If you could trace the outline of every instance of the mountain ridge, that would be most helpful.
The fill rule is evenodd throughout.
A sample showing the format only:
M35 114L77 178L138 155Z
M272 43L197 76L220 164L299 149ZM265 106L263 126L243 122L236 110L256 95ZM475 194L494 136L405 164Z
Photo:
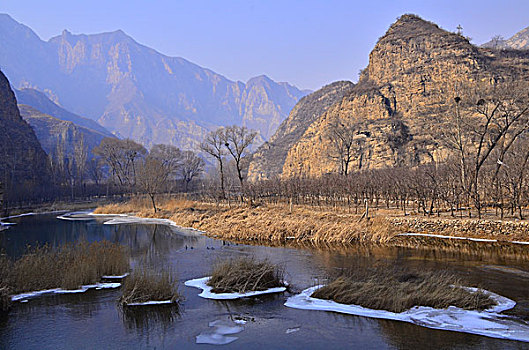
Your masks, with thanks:
M28 27L4 16L0 20L0 63L16 88L28 87L38 89L69 111L96 120L110 131L123 137L130 137L149 146L155 143L169 143L185 148L196 148L204 134L217 127L233 124L245 125L257 129L265 139L269 137L295 104L306 92L286 83L277 83L268 78L256 77L245 83L233 81L209 69L201 67L181 57L170 57L137 42L122 31L96 34L73 34L65 30L61 35L43 41ZM37 72L31 62L38 62L43 66Z

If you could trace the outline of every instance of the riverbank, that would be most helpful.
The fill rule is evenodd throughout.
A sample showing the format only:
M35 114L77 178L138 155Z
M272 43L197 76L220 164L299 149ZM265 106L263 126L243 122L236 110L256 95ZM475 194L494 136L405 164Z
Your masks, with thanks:
M361 215L321 207L299 206L290 207L282 205L265 204L256 206L242 205L231 206L200 202L180 200L170 200L160 203L160 210L155 214L146 200L134 199L129 202L100 206L94 212L101 214L129 214L141 217L170 219L178 225L205 231L207 235L226 240L283 242L289 241L319 243L341 243L366 242L403 245L423 244L427 240L447 239L505 243L509 244L516 243L522 244L529 241L529 223L525 221L511 221L464 219L456 219L401 216L378 212L367 220Z
M315 243L341 243L366 242L387 243L400 232L385 218L377 217L367 220L359 215L317 209L309 207L295 207L291 211L283 206L276 205L242 206L221 206L208 203L188 201L169 201L160 204L160 210L155 214L147 203L141 200L133 200L127 203L112 204L99 207L93 212L97 214L129 214L140 217L170 219L177 225L204 231L207 235L225 240L282 242L287 241L309 241Z
M6 219L10 217L26 215L59 212L64 211L73 211L90 209L116 202L107 198L97 198L97 199L66 201L60 201L50 202L28 206L24 206L8 208L3 212L0 213L0 219Z

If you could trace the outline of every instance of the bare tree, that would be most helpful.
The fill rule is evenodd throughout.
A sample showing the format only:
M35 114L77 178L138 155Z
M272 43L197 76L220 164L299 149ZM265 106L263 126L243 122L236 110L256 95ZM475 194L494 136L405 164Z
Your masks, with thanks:
M149 158L157 159L166 169L168 174L167 179L167 183L176 180L180 169L181 169L183 161L183 154L181 150L175 146L162 144L157 144L152 147L149 154Z
M257 136L257 132L250 130L245 127L234 126L226 127L224 135L224 144L228 151L234 159L241 190L241 202L243 199L244 187L243 164L242 162L244 157L248 156L249 149Z
M491 47L494 49L501 49L504 44L504 40L503 36L499 35L496 35L491 38Z
M182 165L180 171L182 178L184 182L184 189L187 193L189 184L192 180L200 175L204 171L204 167L205 163L202 158L201 158L191 151L182 151Z
M226 153L224 146L226 137L224 128L218 128L218 129L209 133L206 137L204 141L201 145L201 150L205 152L211 156L217 161L219 168L219 173L221 189L221 199L226 197L225 191L224 174L223 162L224 164L223 158Z
M139 191L148 195L151 200L154 212L156 213L157 209L155 200L155 196L164 190L169 173L170 175L169 167L165 166L160 160L149 156L147 156L145 160L138 168L137 172L136 187Z
M349 167L355 155L355 137L357 133L355 127L351 125L346 125L340 122L336 122L329 125L327 129L327 136L331 143L329 155L331 158L338 162L340 168L339 173L342 175L347 176L349 172Z
M93 153L102 157L105 162L110 166L113 175L118 181L120 186L134 186L136 178L136 164L147 152L143 146L129 139L121 140L109 137L103 139L99 145L93 149Z
M467 89L465 93L455 97L455 114L453 118L448 118L449 125L444 125L444 131L440 134L443 141L455 151L459 160L461 183L467 193L472 199L480 217L482 208L481 193L481 174L484 166L494 151L499 152L496 175L501 167L502 159L516 141L529 127L529 98L527 86L521 84L505 83L486 84L482 83L477 85L474 89Z

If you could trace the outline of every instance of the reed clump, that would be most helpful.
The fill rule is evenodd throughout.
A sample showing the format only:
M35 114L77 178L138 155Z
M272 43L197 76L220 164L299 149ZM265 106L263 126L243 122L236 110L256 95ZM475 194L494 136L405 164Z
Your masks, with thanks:
M169 300L173 303L176 303L182 298L178 292L178 281L174 273L170 271L157 272L152 269L145 267L140 267L133 272L125 281L122 290L122 295L119 300L119 303L125 306L134 303L144 303L150 301L165 301Z
M221 262L216 264L212 270L211 277L206 284L212 287L212 292L217 293L245 293L251 291L261 291L276 287L281 287L285 286L284 279L284 269L279 266L273 264L267 260L260 261L253 258L244 257Z
M46 245L33 247L29 247L24 255L15 260L4 262L0 262L0 266L8 266L6 270L0 267L0 272L7 286L14 293L18 293L56 288L75 289L84 285L97 283L103 275L124 274L129 268L129 256L126 247L106 241L89 243L84 241L76 244L69 243L56 248Z
M372 309L389 311L399 313L410 309L415 306L424 306L441 309L451 306L472 310L485 310L497 304L492 299L481 291L473 292L464 288L460 280L455 276L446 272L413 272L402 268L376 267L350 271L333 279L326 285L315 291L311 296L320 299L331 300L343 304L353 304Z
M0 313L2 312L6 312L10 309L11 305L11 293L9 288L5 286L0 286Z

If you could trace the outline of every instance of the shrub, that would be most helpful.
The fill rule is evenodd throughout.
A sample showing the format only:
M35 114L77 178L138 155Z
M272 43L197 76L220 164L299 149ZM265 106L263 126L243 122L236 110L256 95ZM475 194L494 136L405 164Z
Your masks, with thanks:
M149 301L162 301L169 300L172 302L177 302L182 298L178 293L178 286L177 279L173 273L169 271L158 273L153 270L146 267L142 267L136 270L126 279L122 289L122 295L118 301L123 305L134 303L141 303Z
M250 291L261 291L271 288L284 286L283 278L284 276L284 270L266 260L258 261L253 258L238 258L219 263L213 268L212 275L207 284L214 288L211 290L215 293L244 293Z
M9 288L5 286L0 286L0 312L7 312L9 309L11 305L11 294Z
M29 247L24 255L11 262L3 262L0 258L0 274L4 273L3 279L13 292L17 293L55 288L76 289L83 285L97 283L102 275L115 274L122 274L129 270L128 252L124 246L106 241L92 243L82 242L75 244L66 244L54 249L48 245ZM1 266L9 266L8 272L3 272L6 268Z
M326 285L313 292L312 297L329 300L344 304L353 304L368 308L396 312L402 312L416 306L426 306L436 308L446 308L450 305L465 309L480 310L489 308L496 304L492 299L480 291L474 293L462 287L461 281L456 277L446 272L411 272L405 269L376 267L368 269L355 270L339 276Z

